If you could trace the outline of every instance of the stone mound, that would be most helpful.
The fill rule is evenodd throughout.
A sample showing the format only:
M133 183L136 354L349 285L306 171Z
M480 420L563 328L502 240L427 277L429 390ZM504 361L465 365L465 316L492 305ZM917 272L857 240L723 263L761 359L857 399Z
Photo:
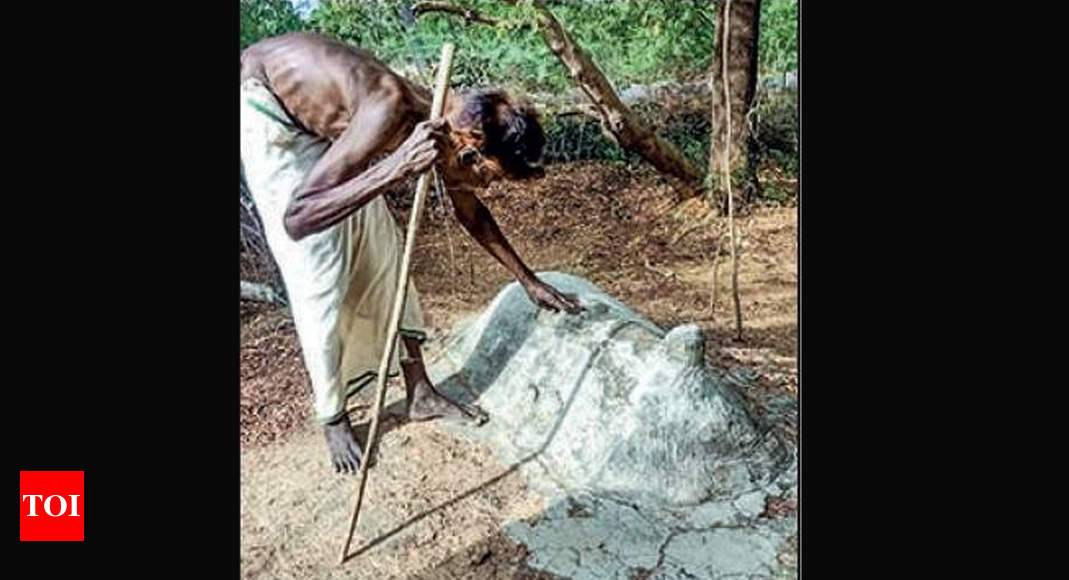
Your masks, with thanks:
M538 310L517 283L506 286L482 314L455 333L433 365L431 374L441 389L480 404L492 417L485 434L510 462L536 457L559 485L569 490L611 495L649 504L678 506L737 497L769 484L791 459L785 447L770 431L760 432L730 382L705 364L702 332L695 324L681 325L666 333L586 281L566 274L550 273L541 276L563 292L577 294L587 311L577 317Z
M522 469L530 487L544 497L548 507L541 523L511 522L505 532L532 548L533 564L571 578L627 577L646 572L669 579L703 570L713 576L732 574L770 575L777 571L777 550L783 550L797 520L792 517L769 522L761 518L767 497L796 497L796 460L793 448L751 417L738 391L742 386L728 373L705 364L703 335L697 325L685 324L665 332L584 279L552 271L538 276L563 292L577 295L587 311L577 317L538 310L518 283L508 284L482 313L457 327L430 366L430 375L440 389L461 400L474 401L490 414L490 422L479 428L449 427L458 434L486 442L504 463ZM668 557L689 542L710 543L709 553Z

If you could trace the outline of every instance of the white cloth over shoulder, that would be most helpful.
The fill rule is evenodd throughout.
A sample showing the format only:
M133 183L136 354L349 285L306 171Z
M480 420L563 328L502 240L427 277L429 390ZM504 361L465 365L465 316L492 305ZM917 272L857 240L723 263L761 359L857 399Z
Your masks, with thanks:
M257 79L248 79L241 84L241 156L247 184L264 225L267 243L280 269L288 295L297 333L313 388L317 421L326 423L344 414L346 397L375 380L387 335L396 286L400 273L402 235L381 195L337 225L294 242L284 230L283 218L290 199L312 167L329 147L330 142L296 128L272 93ZM423 319L416 290L410 281L401 328L403 333L423 340ZM398 373L398 344L390 369L391 376Z

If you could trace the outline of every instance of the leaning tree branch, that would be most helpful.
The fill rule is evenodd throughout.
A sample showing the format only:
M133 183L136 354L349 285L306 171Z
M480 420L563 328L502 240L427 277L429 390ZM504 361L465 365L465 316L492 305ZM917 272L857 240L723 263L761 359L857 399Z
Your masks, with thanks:
M451 4L447 2L424 1L415 3L411 8L411 11L418 16L424 13L431 12L445 12L461 16L469 23L473 22L494 25L500 24L501 20L491 17L485 16L474 10Z
M639 155L661 172L675 178L683 200L700 195L701 174L688 162L672 144L659 137L625 106L608 80L586 51L576 43L541 0L531 0L530 4L535 9L540 31L549 48L565 66L570 76L594 106L605 130L620 146ZM515 4L517 0L503 0Z

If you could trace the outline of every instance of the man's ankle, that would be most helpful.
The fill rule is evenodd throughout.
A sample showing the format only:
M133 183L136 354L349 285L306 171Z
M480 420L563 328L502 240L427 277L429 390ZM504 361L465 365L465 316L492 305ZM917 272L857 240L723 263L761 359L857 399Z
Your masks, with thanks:
M335 427L344 423L349 425L349 418L347 413L341 413L338 417L327 422L324 424L327 426Z

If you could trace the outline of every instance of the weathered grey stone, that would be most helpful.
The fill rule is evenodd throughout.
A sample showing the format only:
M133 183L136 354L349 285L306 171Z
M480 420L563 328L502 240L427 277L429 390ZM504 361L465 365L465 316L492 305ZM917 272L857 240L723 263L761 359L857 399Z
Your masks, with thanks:
M738 575L745 578L760 577L772 577L780 540L763 531L757 530L725 528L706 531L683 532L673 537L664 550L664 566L667 572L675 568L682 577L700 578L715 578L723 576Z
M627 571L640 568L653 569L659 560L659 549L672 531L664 524L646 517L636 508L591 497L577 499L571 498L550 506L535 523L513 521L504 527L506 534L527 546L531 554L528 564L534 568L545 569L576 580L626 577Z
M483 313L457 328L429 369L437 386L460 400L476 400L490 415L490 422L479 428L451 427L457 434L485 441L505 464L520 466L531 488L542 495L548 508L537 521L507 523L505 533L529 546L532 565L569 578L627 578L640 571L664 578L713 577L728 574L768 574L777 568L776 556L790 532L761 518L766 498L793 489L796 470L793 449L750 415L737 390L747 385L748 377L706 366L701 328L687 323L665 332L585 280L558 272L538 275L563 292L576 294L587 310L579 317L537 310L517 283L506 286ZM688 549L700 545L702 550L687 556Z
M610 494L658 505L692 505L710 499L732 498L767 485L788 465L788 452L772 434L759 432L730 383L704 365L702 333L696 325L683 325L665 333L586 281L566 274L548 273L542 277L562 291L576 293L588 311L577 317L537 310L517 283L508 285L482 314L453 337L431 369L431 376L443 390L479 403L492 418L479 432L512 462L537 457L555 480L569 490Z
M694 528L706 528L731 525L735 524L738 513L735 507L729 502L708 502L695 507L691 510L684 521L687 527Z
M756 517L764 511L765 503L766 493L762 491L756 491L744 495L735 500L733 504L736 510L745 517L750 518Z

